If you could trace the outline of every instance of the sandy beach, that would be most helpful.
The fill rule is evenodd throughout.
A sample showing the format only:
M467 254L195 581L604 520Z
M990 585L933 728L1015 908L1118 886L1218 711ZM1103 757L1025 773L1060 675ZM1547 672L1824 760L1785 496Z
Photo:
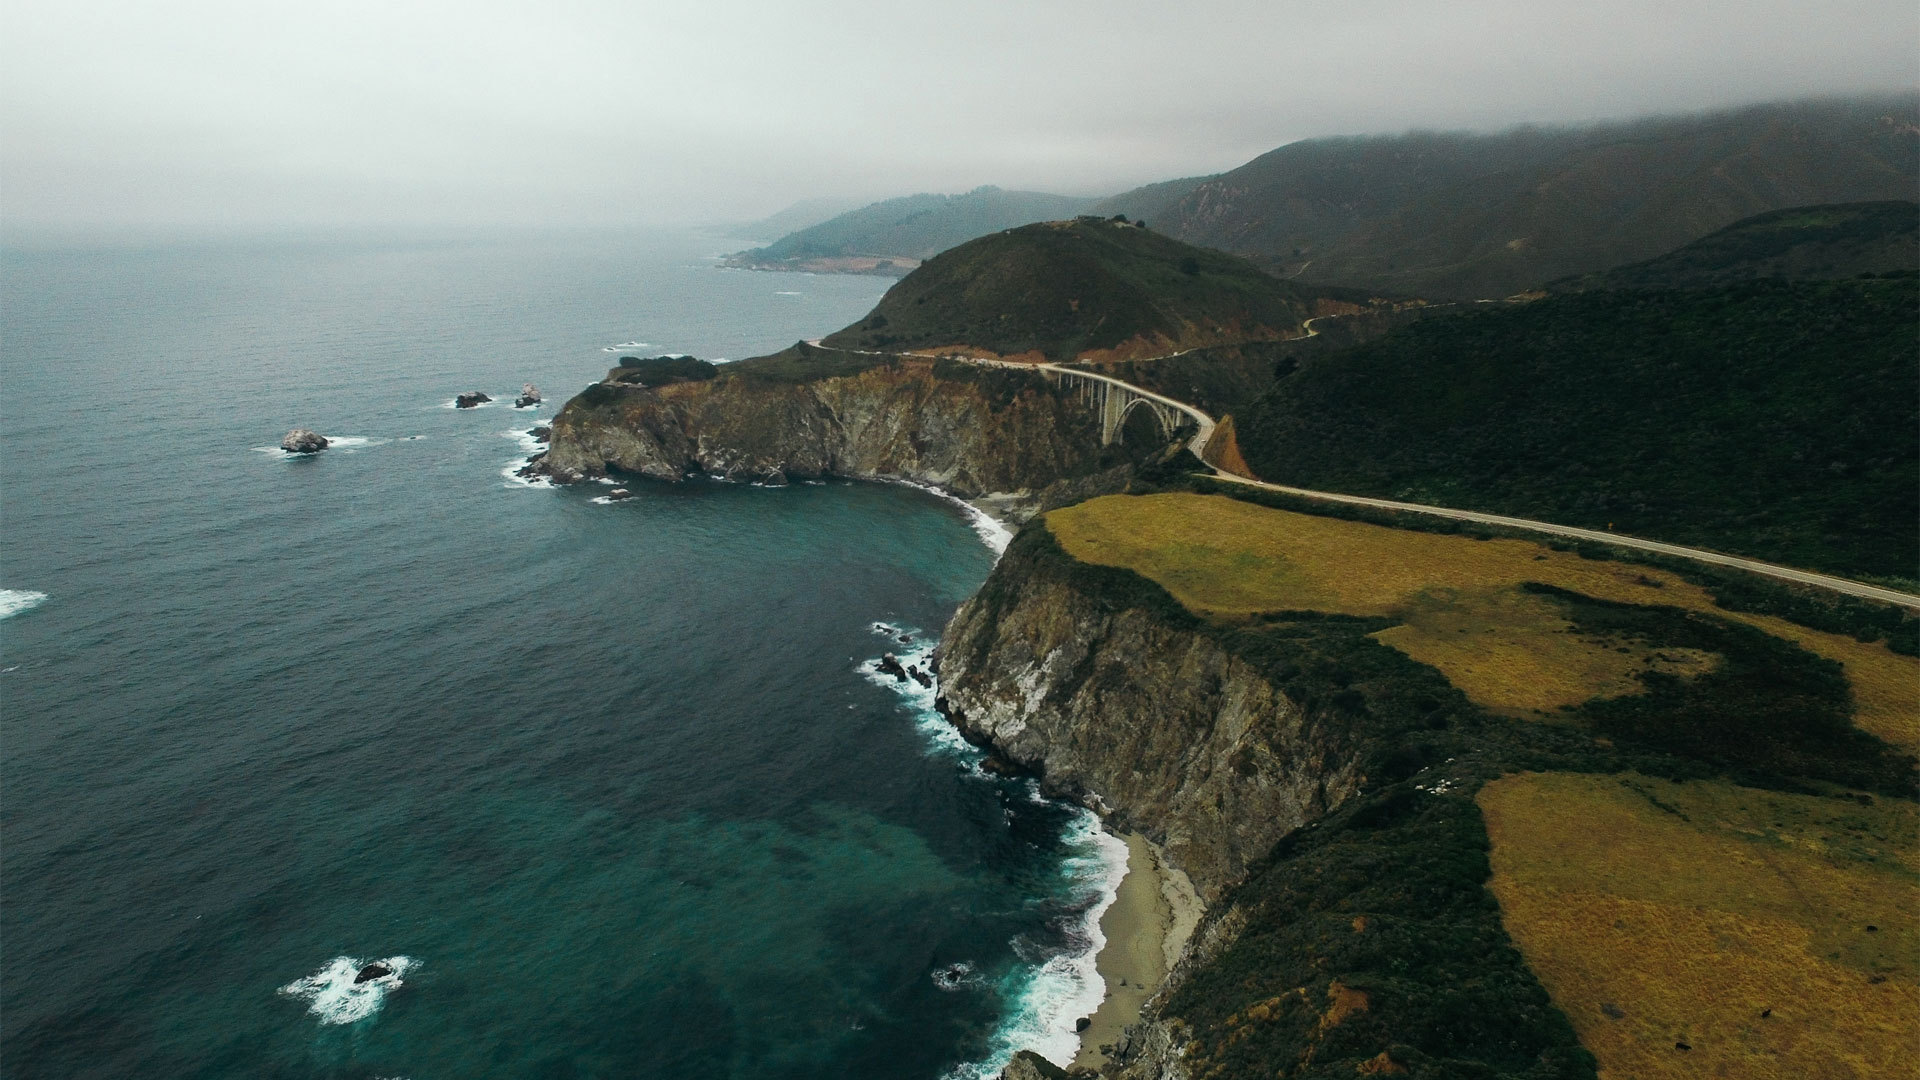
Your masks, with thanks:
M1101 929L1107 940L1095 963L1106 985L1106 996L1081 1037L1081 1047L1073 1062L1074 1066L1097 1066L1104 1057L1102 1047L1118 1043L1125 1027L1137 1021L1142 1004L1154 993L1180 954L1204 911L1184 873L1168 867L1157 848L1140 834L1127 834L1128 866L1115 900L1101 918Z

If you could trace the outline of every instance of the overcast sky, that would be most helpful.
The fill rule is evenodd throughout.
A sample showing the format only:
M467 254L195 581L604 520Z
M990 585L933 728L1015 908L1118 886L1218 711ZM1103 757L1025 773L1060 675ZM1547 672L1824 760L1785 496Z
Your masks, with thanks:
M802 197L962 190L983 184L1089 194L1228 168L1293 139L1322 135L1584 121L1826 93L1911 90L1918 80L1920 17L1912 0L1152 0L918 3L913 0L299 0L5 0L0 36L0 213L8 225L612 224L757 218Z

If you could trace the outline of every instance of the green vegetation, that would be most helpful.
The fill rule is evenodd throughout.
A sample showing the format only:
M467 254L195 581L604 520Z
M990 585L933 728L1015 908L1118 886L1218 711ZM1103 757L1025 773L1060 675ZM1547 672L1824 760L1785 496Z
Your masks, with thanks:
M1002 355L1030 354L1068 361L1088 353L1154 355L1194 346L1295 336L1309 309L1307 295L1235 257L1182 244L1132 224L1098 218L1031 225L983 237L937 256L895 285L867 318L823 340L825 345L870 350L972 349Z
M1398 326L1453 310L1451 305L1408 307L1397 311L1387 307L1350 314L1314 319L1315 335L1275 341L1250 341L1199 348L1178 355L1075 366L1103 373L1193 405L1217 419L1243 410L1271 387L1276 379L1294 371L1302 360L1378 338ZM1369 297L1344 290L1316 289L1314 295L1357 305L1372 303Z
M1552 980L1491 891L1487 824L1474 800L1485 784L1521 771L1640 776L1646 784L1714 780L1729 806L1770 807L1787 798L1821 821L1840 821L1883 798L1911 819L1915 761L1853 726L1849 681L1868 650L1912 669L1913 660L1849 640L1846 668L1783 635L1799 629L1777 618L1717 610L1702 588L1665 571L1517 541L1399 532L1330 518L1308 521L1228 500L1172 494L1098 500L1056 512L1018 536L979 602L1009 604L1022 581L1043 575L1114 608L1144 608L1169 625L1207 636L1269 678L1301 710L1305 736L1327 759L1363 762L1363 791L1322 821L1290 835L1226 898L1244 927L1174 990L1162 1013L1187 1036L1193 1075L1224 1080L1272 1076L1328 1078L1403 1071L1420 1077L1546 1078L1595 1076L1587 1014L1569 1022L1566 1009L1592 1004ZM1711 654L1716 663L1681 675L1641 671L1635 691L1591 698L1544 718L1501 714L1477 704L1442 673L1382 641L1414 608L1444 591L1500 586L1507 580L1563 616L1573 645ZM1899 1038L1915 972L1897 965L1871 980L1861 975L1847 1031L1864 1031L1870 1058ZM1731 951L1707 968L1679 953L1632 960L1643 980L1658 982L1665 962L1681 965L1695 998L1722 984L1769 986L1779 949ZM1636 861L1644 849L1579 847L1592 831L1567 838L1582 858L1606 856L1640 878L1685 877ZM1675 1032L1638 1028L1603 1045L1609 1054L1673 1052ZM1841 934L1858 903L1837 915L1817 904L1789 913L1816 936ZM1911 905L1889 903L1876 924L1906 941L1915 931ZM1721 867L1721 880L1776 865L1750 861ZM1651 1000L1627 999L1617 1007L1658 1015ZM1770 809L1775 832L1798 827ZM1088 562L1087 545L1098 540L1107 552ZM1820 1009L1840 1000L1821 984Z
M1522 128L1491 135L1423 132L1387 137L1304 140L1279 148L1223 175L1188 182L1184 194L1160 184L1104 200L1095 212L1127 214L1182 240L1247 256L1300 284L1336 284L1428 298L1475 299L1507 297L1558 279L1649 259L1745 217L1796 205L1913 198L1920 162L1914 125L1920 121L1920 97L1908 96L1775 104L1714 113L1572 129Z
M725 375L761 382L798 383L848 376L899 361L894 357L820 348L801 341L777 353L736 362L726 366Z
M1426 320L1349 351L1305 361L1236 419L1240 450L1261 478L1295 485L1512 514L1714 548L1842 574L1910 578L1920 566L1920 447L1910 435L1920 427L1920 348L1914 334L1920 284L1910 279L1800 283L1764 280L1716 290L1586 293Z
M1437 670L1481 707L1524 718L1581 721L1583 703L1666 689L1695 691L1694 678L1726 679L1728 648L1738 648L1804 691L1806 714L1785 725L1814 725L1805 741L1828 741L1829 762L1817 775L1865 784L1872 774L1844 764L1845 742L1821 733L1834 715L1816 702L1833 695L1785 654L1769 659L1761 644L1714 645L1707 630L1666 624L1675 618L1738 624L1812 654L1846 675L1840 692L1854 725L1902 749L1920 749L1920 661L1878 644L1790 622L1776 615L1724 607L1699 582L1643 562L1607 559L1605 551L1570 551L1531 539L1435 534L1272 510L1252 502L1165 491L1144 497L1097 499L1050 513L1047 526L1067 552L1081 561L1133 570L1165 588L1188 611L1226 624L1267 617L1271 612L1308 610L1359 617L1389 617L1374 638ZM1589 608L1569 608L1579 597L1629 606L1632 625L1609 623ZM1740 698L1738 689L1713 692L1730 702ZM1785 688L1764 691L1791 702ZM1683 699L1668 692L1660 709ZM1648 613L1668 610L1667 623Z
M610 381L655 386L672 383L713 379L720 369L712 363L689 356L664 355L650 358L624 356L620 358L619 365L610 375Z
M1549 284L1550 291L1692 288L1726 285L1762 277L1810 280L1847 278L1870 274L1895 276L1920 272L1920 205L1907 200L1790 208L1748 218L1655 259Z
M1897 655L1920 656L1920 618L1901 609L1728 568L1628 548L1549 538L1518 530L1422 514L1320 500L1192 475L1167 488L1214 494L1257 505L1314 516L1380 525L1397 530L1486 539L1503 538L1531 540L1555 551L1575 552L1583 558L1657 567L1705 589L1715 605L1727 611L1769 616L1823 633L1851 638L1862 643L1880 642Z
M764 263L834 256L877 255L923 260L958 244L992 232L1035 222L1069 217L1088 209L1091 199L1032 192L1006 191L990 185L959 195L921 194L886 200L853 210L786 235L767 247L743 253L737 258Z
M1802 777L1886 794L1912 796L1914 761L1853 724L1850 688L1843 666L1755 628L1728 621L1703 618L1678 608L1621 604L1531 582L1524 588L1557 599L1570 611L1574 633L1602 640L1638 640L1657 650L1699 650L1722 658L1712 669L1687 679L1652 670L1641 674L1642 692L1589 700L1571 712L1590 729L1617 742L1655 748L1708 764L1737 781L1765 786L1775 777Z
M1429 796L1403 784L1355 804L1283 842L1232 899L1247 912L1247 928L1225 951L1179 986L1165 1010L1184 1021L1193 1037L1188 1056L1197 1077L1344 1080L1371 1072L1408 1072L1423 1078L1566 1080L1595 1077L1595 1062L1510 941L1485 883L1490 873L1482 818L1468 798Z
M1188 403L1216 418L1233 413L1254 401L1273 384L1276 373L1295 361L1291 359L1303 346L1310 350L1318 338L1302 338L1289 341L1261 341L1211 347L1161 359L1123 361L1109 364L1076 364Z

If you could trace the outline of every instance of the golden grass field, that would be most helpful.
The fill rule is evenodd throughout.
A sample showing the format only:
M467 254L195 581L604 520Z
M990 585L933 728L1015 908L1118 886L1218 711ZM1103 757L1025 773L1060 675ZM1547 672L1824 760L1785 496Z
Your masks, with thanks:
M1854 693L1856 725L1896 746L1920 749L1920 660L1844 636L1811 630L1780 618L1721 610L1704 589L1664 570L1579 557L1532 541L1423 533L1266 508L1222 496L1170 493L1144 496L1109 496L1051 512L1045 522L1068 554L1090 563L1129 568L1155 581L1196 614L1228 622L1269 611L1302 610L1395 617L1401 624L1378 634L1381 641L1439 670L1475 702L1510 714L1543 716L1590 699L1634 691L1638 672L1656 668L1685 676L1711 669L1716 656L1573 634L1551 598L1523 592L1518 586L1534 581L1616 602L1674 606L1748 624L1843 664Z
M1707 781L1679 783L1639 776L1552 773L1511 776L1489 784L1478 795L1492 843L1493 890L1515 943L1610 1080L1707 1077L1800 1078L1913 1076L1920 1044L1920 807L1883 798L1868 806L1844 799L1778 793Z

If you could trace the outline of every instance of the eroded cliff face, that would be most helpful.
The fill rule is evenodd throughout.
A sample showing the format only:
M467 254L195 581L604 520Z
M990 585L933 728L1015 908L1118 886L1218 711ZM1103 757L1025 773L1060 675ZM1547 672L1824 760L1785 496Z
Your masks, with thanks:
M1116 465L1114 453L1102 449L1096 419L1034 372L988 371L937 374L935 360L904 359L844 376L800 382L732 375L650 388L601 383L572 400L553 422L550 449L535 466L562 481L605 474L610 468L672 482L694 473L776 482L818 476L910 480L933 484L962 497L1040 491L1063 480L1091 477Z
M1357 789L1360 777L1354 738L1343 726L1307 711L1191 619L1169 619L1166 611L1127 603L1061 569L1071 562L1056 549L1024 537L1011 548L980 592L959 610L943 635L939 670L945 709L964 735L1042 776L1048 789L1085 800L1123 829L1143 833L1161 845L1210 907L1288 832L1317 818Z
M1074 562L1036 522L1015 541L979 592L958 611L943 635L939 665L942 708L966 737L1042 777L1048 791L1087 802L1119 829L1141 832L1162 846L1172 867L1185 872L1209 911L1182 958L1100 1071L1112 1080L1187 1080L1183 1028L1160 1013L1171 992L1238 936L1246 916L1225 898L1284 835L1325 815L1361 788L1364 739L1336 714L1296 702L1207 627L1142 578Z

